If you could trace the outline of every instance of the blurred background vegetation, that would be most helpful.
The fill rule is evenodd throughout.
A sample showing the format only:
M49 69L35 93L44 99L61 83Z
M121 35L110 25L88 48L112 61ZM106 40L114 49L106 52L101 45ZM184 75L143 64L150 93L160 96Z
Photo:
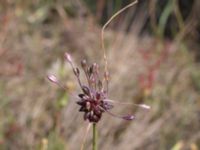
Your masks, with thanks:
M101 49L100 31L103 25L113 14L131 2L130 0L28 0L0 0L0 129L0 150L25 150L29 149L48 150L72 150L79 149L83 139L84 131L87 125L82 118L82 114L77 113L78 108L75 103L76 94L79 90L72 72L68 65L64 63L63 54L67 51L72 55L78 67L81 59L86 59L90 62L96 62L103 65L103 53ZM105 41L107 52L109 69L111 73L110 90L111 99L127 102L140 103L147 103L152 107L151 111L144 111L137 108L122 106L116 106L114 110L119 114L128 112L136 114L136 120L131 122L125 122L109 116L105 114L98 126L99 136L99 149L104 150L179 150L200 150L200 72L199 68L200 56L200 0L140 0L137 4L121 14L111 22L105 33ZM56 74L66 87L68 91L63 91L46 80L46 75L50 73ZM85 149L91 149L91 135L88 135Z

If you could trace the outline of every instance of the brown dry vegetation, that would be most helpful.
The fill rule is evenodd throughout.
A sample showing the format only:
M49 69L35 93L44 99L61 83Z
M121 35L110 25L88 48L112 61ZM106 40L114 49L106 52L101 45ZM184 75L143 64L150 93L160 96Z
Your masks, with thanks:
M89 11L83 2L79 0L75 1L71 0L45 3L45 1L9 1L0 1L0 18L1 22L0 27L0 149L23 150L31 149L52 150L74 150L79 149L85 133L85 129L87 125L82 118L82 114L77 112L78 108L75 103L75 99L76 94L79 90L71 68L63 61L63 55L67 50L73 57L75 63L79 66L80 59L87 59L90 63L95 62L99 63L103 66L103 54L100 44L101 44L100 37L101 26L96 23L95 18ZM144 111L134 107L126 106L116 106L114 110L119 114L128 113L134 113L136 117L135 121L127 122L104 114L103 118L98 125L98 144L100 150L171 150L181 150L185 149L194 150L200 149L200 76L199 65L194 59L195 54L190 51L190 47L180 40L166 40L151 36L137 36L145 17L140 14L138 19L128 33L124 32L123 27L126 26L126 22L120 24L121 30L106 30L105 37L105 41L107 52L109 69L111 74L110 89L110 95L111 99L127 102L142 103L147 103L153 108L149 111ZM63 91L46 80L46 75L50 73L56 74L63 82L68 87L68 91ZM91 136L89 133L86 144L85 149L91 149ZM67 6L67 12L63 7Z

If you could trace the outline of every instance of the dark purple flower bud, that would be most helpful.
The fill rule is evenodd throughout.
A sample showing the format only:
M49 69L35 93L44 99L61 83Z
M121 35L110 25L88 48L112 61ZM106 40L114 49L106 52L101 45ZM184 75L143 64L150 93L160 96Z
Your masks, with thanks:
M125 120L131 120L135 119L135 116L131 115L128 115L121 117Z
M88 73L90 77L93 73L93 65L89 67L88 72Z
M82 98L86 95L84 94L79 94L78 96L81 98Z
M88 87L86 86L82 86L82 91L85 93L83 94L90 95L90 91Z
M81 75L80 74L80 72L78 68L74 68L76 69L73 69L74 74L77 76Z
M81 106L85 105L85 102L83 101L77 101L76 103Z
M96 107L94 110L94 112L97 116L101 116L102 112L99 108Z
M98 122L99 121L99 117L95 115L93 115L91 119L91 122Z
M90 114L91 113L87 112L84 114L84 120L87 120L89 118Z
M83 105L79 110L80 112L84 112L87 111Z

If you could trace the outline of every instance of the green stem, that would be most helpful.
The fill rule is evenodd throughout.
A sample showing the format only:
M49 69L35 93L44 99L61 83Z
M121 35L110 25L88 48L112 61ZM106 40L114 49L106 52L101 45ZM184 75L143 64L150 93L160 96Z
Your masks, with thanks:
M96 123L93 123L93 149L91 150L97 150L97 136Z

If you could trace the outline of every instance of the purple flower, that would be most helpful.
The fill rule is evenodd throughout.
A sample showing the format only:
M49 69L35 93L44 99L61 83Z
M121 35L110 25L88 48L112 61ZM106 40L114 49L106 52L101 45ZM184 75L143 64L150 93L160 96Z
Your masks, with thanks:
M93 63L90 67L87 63L85 59L81 61L81 66L87 80L87 84L83 84L80 79L80 70L74 66L71 56L67 53L65 53L65 60L71 65L73 72L77 79L79 85L82 91L82 92L78 94L79 100L76 102L80 107L79 111L84 113L83 117L85 121L86 120L87 120L92 123L97 123L101 118L103 113L105 112L115 117L117 117L126 120L133 120L135 117L133 115L129 115L119 116L114 114L110 111L113 107L112 103L124 104L128 104L130 105L132 103L123 103L108 99L108 86L109 76L108 72L104 72L104 74L103 81L100 76L99 67L96 63ZM58 79L53 75L49 75L48 78L50 81L58 85L63 88L65 87L58 81ZM134 104L132 105L136 105L145 109L150 109L150 107L144 104Z

